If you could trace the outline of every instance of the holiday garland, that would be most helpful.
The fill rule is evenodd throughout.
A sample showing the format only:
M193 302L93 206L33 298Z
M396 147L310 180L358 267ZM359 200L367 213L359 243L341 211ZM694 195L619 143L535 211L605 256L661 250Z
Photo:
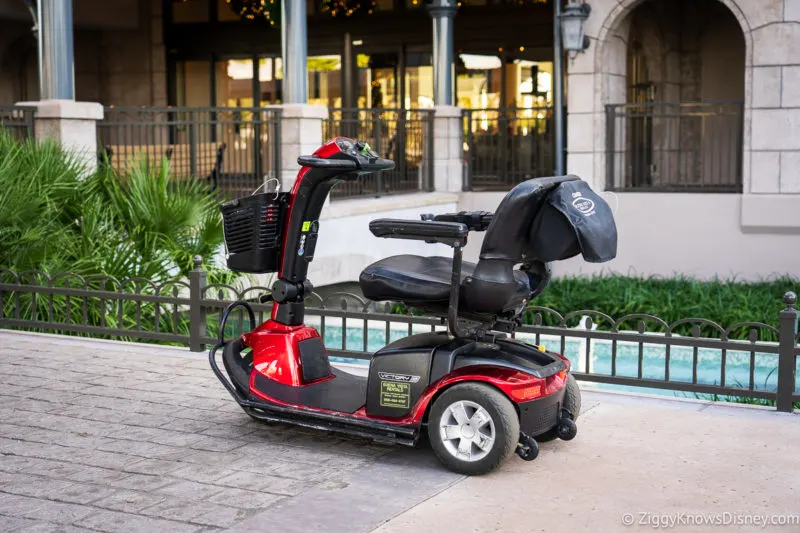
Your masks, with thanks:
M233 12L239 15L242 19L249 20L256 20L263 19L269 21L270 25L274 26L280 23L280 19L281 9L279 0L226 0Z
M377 0L323 0L322 5L322 11L329 14L334 17L348 17L365 14L372 14L377 7Z

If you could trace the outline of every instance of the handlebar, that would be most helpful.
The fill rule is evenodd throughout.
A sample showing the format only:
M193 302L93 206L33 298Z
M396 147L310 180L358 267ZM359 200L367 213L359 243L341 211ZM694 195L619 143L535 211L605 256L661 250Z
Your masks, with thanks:
M355 161L340 159L324 159L313 156L300 156L297 161L299 165L314 168L318 168L348 170L357 170L358 166Z
M314 156L300 156L297 161L299 165L314 168L322 168L332 170L371 172L390 170L395 167L394 161L386 159L377 158L373 158L366 162L359 162L347 159L324 159Z

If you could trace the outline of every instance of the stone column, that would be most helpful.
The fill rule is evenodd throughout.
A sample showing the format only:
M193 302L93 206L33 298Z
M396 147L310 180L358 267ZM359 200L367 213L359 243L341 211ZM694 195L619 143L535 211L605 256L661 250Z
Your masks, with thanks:
M40 83L42 90L41 98L56 100L74 100L75 89L74 78L74 50L72 4L72 0L42 0L39 16L42 34L41 71L43 78Z
M301 155L310 155L319 148L326 139L322 139L322 121L328 117L328 111L327 107L304 104L284 104L277 106L268 106L282 109L282 115L280 128L281 156L281 191L289 191L294 183L299 167L296 159Z
M463 178L463 149L461 108L454 106L436 105L434 109L434 121L433 132L434 136L433 164L434 187L436 191L445 192L462 192Z
M457 8L456 0L434 0L428 7L429 12L433 19L433 62L434 84L434 100L437 105L452 106L454 101L454 54L453 21Z
M45 100L32 102L21 102L16 105L36 107L35 126L35 135L38 141L49 139L58 142L64 150L74 155L79 162L84 166L87 174L96 170L98 161L96 123L103 119L104 113L103 107L100 103L86 102L77 102L70 100Z
M282 43L283 65L283 102L289 104L307 104L307 70L306 1L282 0L281 4L282 14Z

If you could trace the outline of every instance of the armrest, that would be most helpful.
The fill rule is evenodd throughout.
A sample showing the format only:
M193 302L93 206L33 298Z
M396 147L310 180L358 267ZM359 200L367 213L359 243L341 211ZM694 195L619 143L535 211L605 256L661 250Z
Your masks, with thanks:
M469 230L465 224L452 222L421 221L390 219L378 219L370 222L369 227L371 232L377 237L421 240L431 243L441 243L456 247L465 246Z
M486 231L493 218L493 213L485 211L462 211L457 213L449 213L436 215L428 214L422 215L422 220L428 220L446 222L453 222L466 224L470 231Z

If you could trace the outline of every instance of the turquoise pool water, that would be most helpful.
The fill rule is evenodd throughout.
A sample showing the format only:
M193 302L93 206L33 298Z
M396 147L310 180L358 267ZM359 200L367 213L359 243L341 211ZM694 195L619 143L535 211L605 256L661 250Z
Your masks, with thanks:
M726 375L725 381L728 386L747 388L749 384L750 362L750 353L743 351L728 351L726 355L725 371ZM699 384L721 384L722 350L698 349L698 363L697 378ZM755 353L754 389L768 391L775 390L777 383L777 354ZM670 350L669 374L671 381L692 382L693 348L672 346ZM665 376L666 346L645 344L643 351L642 377L663 380ZM639 348L637 344L617 343L616 376L637 377ZM592 374L611 374L611 342L592 341L589 353L589 367ZM565 343L565 354L576 370L586 372L585 341L568 338ZM663 395L685 397L696 397L691 393L616 385L592 384L601 389L635 391ZM364 328L360 327L347 327L345 346L347 350L364 351ZM324 343L331 349L342 349L342 327L327 325L324 334ZM378 351L385 343L385 330L369 328L367 332L367 352ZM542 338L541 342L550 350L558 352L561 348L559 338ZM391 329L390 342L407 336L407 329ZM332 361L368 365L367 361L363 360L332 357ZM797 384L800 389L800 362L798 363Z

